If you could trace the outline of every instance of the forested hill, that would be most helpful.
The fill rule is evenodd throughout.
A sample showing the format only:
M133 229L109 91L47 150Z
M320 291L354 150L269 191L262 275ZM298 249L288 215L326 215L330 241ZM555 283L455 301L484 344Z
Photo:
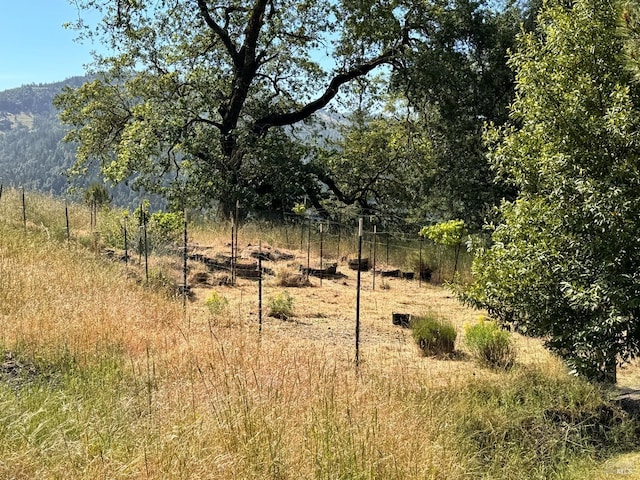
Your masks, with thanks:
M52 104L53 97L59 93L64 86L79 86L86 81L86 77L73 77L61 82L46 84L32 84L4 91L0 91L0 118L8 119L10 115L17 115L21 113L25 113L29 115L55 115L55 110ZM7 131L6 123L5 122L0 130Z
M21 187L61 196L66 194L69 186L65 172L72 165L75 158L75 145L62 142L66 129L59 121L56 110L52 104L53 98L66 86L79 87L88 77L73 77L64 81L47 84L32 84L0 92L0 182L6 186ZM138 194L123 185L112 191L114 202L120 205L133 205L138 202ZM85 185L90 180L84 180L79 186Z

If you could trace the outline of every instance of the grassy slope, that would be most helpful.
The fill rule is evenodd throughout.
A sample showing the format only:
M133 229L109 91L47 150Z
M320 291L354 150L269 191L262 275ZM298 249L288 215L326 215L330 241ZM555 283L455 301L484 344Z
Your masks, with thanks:
M510 372L490 372L466 360L450 361L421 358L407 333L389 325L389 309L402 305L407 310L432 307L458 324L476 316L457 305L443 290L431 286L417 290L416 282L390 283L390 289L363 292L368 305L363 312L363 363L357 373L352 362L352 297L339 281L293 292L299 322L268 321L260 337L256 327L254 283L219 289L231 301L222 318L214 317L202 307L203 291L183 316L181 305L138 285L127 270L79 247L55 242L60 226L47 226L45 213L57 207L40 198L40 220L30 223L27 233L14 221L0 221L0 351L0 478L257 478L442 479L617 478L627 478L636 461L626 458L598 467L606 456L634 445L635 426L605 403L602 392L565 374L563 367L531 341L518 337L519 365ZM10 218L9 211L6 196L0 203L1 219ZM82 212L73 212L72 222L81 223Z

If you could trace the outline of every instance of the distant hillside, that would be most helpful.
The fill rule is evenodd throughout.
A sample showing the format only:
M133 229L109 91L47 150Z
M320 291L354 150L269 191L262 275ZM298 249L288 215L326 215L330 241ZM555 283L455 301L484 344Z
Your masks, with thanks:
M53 99L65 86L78 87L86 81L88 77L72 77L62 82L52 83L43 83L36 85L25 85L21 87L2 91L0 93L0 119L6 119L10 116L16 117L23 113L29 116L42 115L55 115L55 109L51 103ZM2 128L2 125L8 125L0 120L0 130L7 131L7 128Z
M56 110L52 104L53 99L66 86L78 87L87 81L90 77L73 77L61 82L46 84L28 85L0 92L0 182L8 186L19 187L59 196L66 195L69 186L65 172L74 164L76 145L61 142L67 130L59 121ZM300 140L321 139L321 143L338 138L340 125L348 121L345 117L334 112L325 111L318 114L316 125L298 125L295 136ZM121 206L133 206L139 203L139 194L125 185L120 185L111 191L114 203ZM75 179L73 184L82 188L97 178L97 174L88 179ZM156 208L163 204L159 199L150 199Z
M65 173L74 162L76 146L62 142L67 129L59 121L51 100L66 86L78 87L86 81L89 77L73 77L61 82L46 84L28 85L0 92L0 182L7 186L20 187L60 196L65 195L69 187ZM125 206L139 203L139 195L123 185L118 187L112 191L114 203ZM87 185L91 179L79 179L79 186Z

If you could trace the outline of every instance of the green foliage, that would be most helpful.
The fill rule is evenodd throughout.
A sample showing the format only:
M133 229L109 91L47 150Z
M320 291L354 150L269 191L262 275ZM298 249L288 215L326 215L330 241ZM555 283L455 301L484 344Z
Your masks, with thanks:
M150 201L144 200L134 211L132 215L140 228L146 224L147 238L147 242L149 249L161 253L174 244L180 242L184 229L184 218L182 214L173 212L158 212L150 213ZM141 230L138 234L140 242L143 242Z
M54 100L63 121L73 127L66 139L78 143L76 170L80 174L91 161L98 161L103 175L115 183L131 179L133 184L172 199L188 197L192 205L217 206L227 216L240 199L245 210L287 212L306 195L317 210L326 201L389 214L390 218L460 217L464 214L475 226L487 207L503 196L504 190L493 185L481 142L482 122L506 119L506 106L513 93L513 74L505 66L505 55L525 17L520 4L512 3L498 9L490 2L465 0L441 3L400 1L386 2L285 1L277 3L260 1L223 5L206 2L158 2L150 6L135 1L114 9L111 0L78 0L79 20L75 26L82 36L96 38L81 19L84 11L100 11L103 16L99 30L113 55L96 61L97 76L78 88L65 90ZM314 115L339 97L351 112L381 111L383 93L392 90L392 108L362 123L353 117L338 142L321 142L323 115ZM323 44L333 62L318 62L316 51ZM394 65L393 75L373 75L384 64ZM333 125L347 123L333 118Z
M485 136L491 151L491 161L500 178L521 190L517 200L501 204L499 224L494 228L491 248L479 248L473 270L476 281L462 296L471 304L487 309L491 315L504 321L517 320L526 333L544 337L546 345L565 359L573 370L594 380L615 381L615 365L635 357L640 351L640 243L640 187L637 159L640 155L640 139L636 133L640 128L639 90L623 60L623 41L619 34L619 8L609 0L580 0L574 3L548 2L540 15L537 32L522 35L510 62L517 74L518 95L511 108L512 122L504 127L492 127Z
M355 13L364 6L323 0L311 2L284 1L277 4L261 1L223 5L207 2L152 3L128 2L124 8L113 8L111 0L78 0L79 12L99 10L103 15L99 30L112 55L97 60L98 77L76 89L67 89L55 99L63 121L73 127L66 139L78 142L77 165L80 171L92 158L98 160L105 176L117 183L131 177L147 190L175 196L185 192L202 202L216 200L227 215L238 200L250 204L256 192L267 197L277 196L288 202L286 186L299 191L298 183L304 183L304 151L291 142L279 127L298 124L331 102L341 86L394 60L406 38L398 29L405 17L393 8L387 11L386 21L375 23L386 30L380 31L359 21ZM339 68L325 68L313 55L320 45L327 45ZM91 36L80 14L76 27L84 35ZM271 183L269 173L287 172Z
M464 230L464 221L460 220L450 220L430 226L425 226L420 230L419 235L430 239L436 243L444 246L453 247L459 245L462 241Z
M494 368L510 368L513 364L515 360L515 352L513 348L509 332L503 330L495 321L487 321L482 317L478 323L471 325L465 325L465 343L474 358L482 364Z
M457 332L452 323L439 318L435 315L430 313L425 315L416 317L412 317L411 322L412 335L417 344L418 344L424 355L430 356L439 355L448 355L453 353Z
M205 301L205 305L209 311L213 316L217 316L227 312L229 303L227 298L218 293L216 290L212 290L208 296Z
M33 477L38 469L45 475L80 478L88 478L91 474L83 473L80 465L84 459L100 456L107 458L121 457L123 451L133 451L139 443L131 433L141 419L141 412L148 411L144 380L133 378L116 348L111 347L86 356L80 361L70 352L57 352L52 355L39 351L28 354L0 349L0 358L12 364L14 368L2 372L0 386L0 422L7 427L0 430L0 440L9 458L21 457L20 466L3 466L2 473L11 477L19 471ZM28 459L41 455L46 450L49 458L47 467L35 467L37 461ZM82 454L67 446L80 443L84 445Z
M268 316L285 320L287 320L293 316L293 298L286 290L277 294L269 299L267 304L268 308Z
M633 73L636 81L640 80L640 13L636 2L627 1L622 3L621 22L621 28L620 32L624 42L624 50L626 65L629 70Z
M103 182L94 165L87 166L84 178L69 178L66 171L73 166L77 145L73 143L65 143L61 141L69 130L62 125L52 104L52 100L65 87L78 87L89 79L85 77L74 77L61 82L25 86L0 92L0 168L4 185L24 186L27 190L44 192L82 202L82 192L94 182ZM131 189L129 185L122 184L109 189L113 204L121 206L132 206L138 202L138 194Z
M111 198L108 190L106 186L100 183L94 182L86 188L83 194L83 199L85 203L93 208L98 208L104 206L109 205L111 201Z
M149 225L153 233L157 236L159 241L165 243L178 241L180 238L184 230L184 219L183 214L171 212L154 212L150 217Z
M465 225L463 220L450 220L430 226L425 226L419 231L419 236L428 238L434 242L440 247L437 253L438 263L438 270L443 271L443 259L444 255L443 248L453 249L453 266L452 281L456 281L456 276L458 269L458 265L461 248L462 240L465 230Z
M405 59L402 67L394 70L392 86L407 96L411 106L420 112L426 137L431 146L431 163L419 180L420 202L415 205L414 219L421 222L426 218L462 218L473 230L480 227L488 209L497 204L501 198L512 198L514 194L512 187L493 183L494 174L486 157L486 149L482 143L483 124L488 121L501 125L508 119L508 105L514 97L514 74L506 65L507 52L515 46L515 37L521 30L531 28L526 16L538 2L505 2L500 9L492 8L492 2L465 0L452 2L414 2L421 5L415 11L413 19L425 41L416 43Z
M476 378L456 393L453 407L444 415L447 422L453 421L459 448L475 460L466 469L474 478L513 479L586 478L585 473L572 471L572 467L584 462L591 465L615 453L637 448L636 422L611 403L606 392L580 379L544 369L530 368L513 368L509 373L502 373L498 382L493 378Z
M100 243L104 246L121 250L124 249L124 234L123 227L126 225L128 232L128 248L133 249L134 238L137 233L137 228L129 218L129 212L125 210L113 208L111 209L104 209L99 212L99 227Z
M387 112L373 116L360 109L355 111L339 129L341 136L336 140L327 139L328 147L319 153L309 166L311 172L330 194L326 200L338 206L356 205L363 212L375 211L380 215L390 218L400 215L404 218L417 202L421 201L419 180L429 173L432 165L430 142L418 115L405 115L399 118Z
M307 210L306 206L302 203L296 203L292 209L293 213L298 216L304 216Z
M150 215L149 211L150 207L150 202L145 199L139 205L133 212L133 217L139 225L143 225L143 223L148 222Z

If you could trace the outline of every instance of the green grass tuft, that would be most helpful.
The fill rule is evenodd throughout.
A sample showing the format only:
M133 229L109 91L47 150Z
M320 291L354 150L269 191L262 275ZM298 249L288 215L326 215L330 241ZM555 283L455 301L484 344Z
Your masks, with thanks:
M448 355L453 354L457 332L455 328L450 322L437 318L434 314L430 313L423 316L415 317L411 320L412 335L424 354L428 356L441 355Z
M507 369L512 367L515 361L515 351L512 345L511 338L509 332L502 329L494 322L484 320L484 317L479 323L465 326L465 343L474 358L483 365L493 368L498 368Z

